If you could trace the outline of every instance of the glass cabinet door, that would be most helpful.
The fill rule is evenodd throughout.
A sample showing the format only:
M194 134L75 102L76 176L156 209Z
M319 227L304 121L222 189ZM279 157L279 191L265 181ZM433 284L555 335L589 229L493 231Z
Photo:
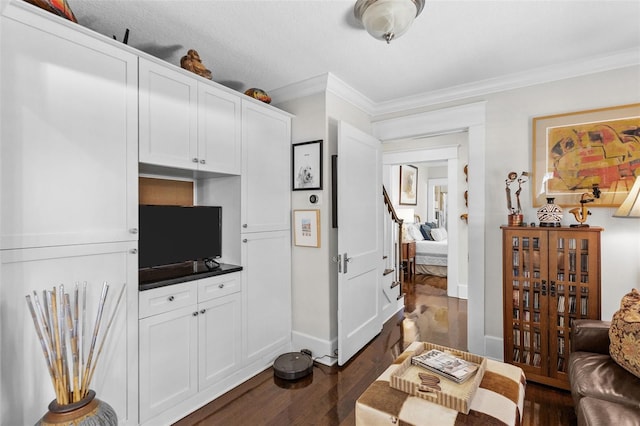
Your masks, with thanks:
M599 296L599 233L595 232L565 231L558 231L549 233L549 289L550 301L549 305L550 323L550 377L560 377L567 374L567 366L570 344L570 331L575 319L600 318Z
M508 244L508 259L505 263L505 291L511 291L511 306L505 312L506 330L511 329L511 335L504 335L507 342L505 358L522 367L526 371L540 373L547 370L547 358L545 349L548 345L546 331L548 319L547 247L546 233L536 230L526 230L514 232L506 231L504 244Z

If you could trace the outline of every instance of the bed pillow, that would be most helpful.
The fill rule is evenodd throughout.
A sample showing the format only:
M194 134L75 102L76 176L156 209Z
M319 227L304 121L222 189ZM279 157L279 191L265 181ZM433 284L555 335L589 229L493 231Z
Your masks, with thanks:
M421 234L423 235L425 241L426 240L433 241L433 237L431 235L431 231L432 227L431 227L427 224L421 224L420 227Z
M435 229L431 229L431 235L434 241L443 241L447 239L447 233L446 229L442 228L433 228Z
M407 227L408 234L412 239L417 241L421 241L425 239L422 234L418 225L416 224L408 224Z
M609 331L610 343L609 352L613 360L622 367L636 376L640 378L640 352L638 348L640 345L640 292L633 288L632 291L624 296L621 301L620 310L614 313Z

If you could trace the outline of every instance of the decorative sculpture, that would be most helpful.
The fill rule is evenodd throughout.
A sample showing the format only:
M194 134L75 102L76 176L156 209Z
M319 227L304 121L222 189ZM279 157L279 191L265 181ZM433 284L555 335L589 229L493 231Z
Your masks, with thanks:
M507 199L507 207L509 211L508 220L509 226L518 226L522 225L523 219L522 209L520 200L520 196L522 189L522 185L528 181L529 173L527 172L522 172L519 177L516 172L510 172L505 182L506 186L505 190ZM516 207L513 207L510 185L517 181L518 185L518 188L515 193L516 203Z
M591 213L587 208L586 204L595 201L595 199L600 197L601 192L599 189L598 184L593 184L592 188L592 192L583 193L580 200L581 206L568 211L573 214L578 224L573 224L569 226L574 227L589 227L589 225L585 223L587 219L588 215L591 215Z
M206 68L202 63L197 51L193 49L190 49L185 56L182 57L180 63L181 67L198 75L211 80L212 79L212 75L211 71Z

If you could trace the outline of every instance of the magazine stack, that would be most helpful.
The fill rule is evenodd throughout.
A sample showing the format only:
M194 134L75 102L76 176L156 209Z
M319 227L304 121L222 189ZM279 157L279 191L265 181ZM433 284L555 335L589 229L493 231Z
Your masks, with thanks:
M451 354L436 349L432 349L421 354L413 356L411 360L412 364L425 368L457 383L462 383L474 375L478 369L478 365Z

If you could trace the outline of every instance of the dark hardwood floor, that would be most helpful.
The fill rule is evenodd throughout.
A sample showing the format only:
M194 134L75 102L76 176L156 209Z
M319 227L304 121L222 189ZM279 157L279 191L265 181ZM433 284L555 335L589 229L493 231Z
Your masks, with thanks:
M312 375L294 382L285 381L274 377L272 369L268 369L176 423L177 426L238 425L337 425L351 426L355 424L355 401L374 380L386 369L405 347L403 328L404 313L400 313L385 323L383 331L343 367L329 367L316 362ZM530 382L526 386L523 426L576 425L576 418L570 393ZM445 340L447 335L455 336L457 342L462 333L466 337L466 320L461 328L459 318L466 318L466 304L454 298L445 302L448 309L447 332L428 337ZM407 311L414 312L421 304L434 303L433 297L443 297L436 288L427 290L416 286L424 284L410 282L405 285ZM423 299L426 292L433 299ZM448 342L436 342L444 345Z

